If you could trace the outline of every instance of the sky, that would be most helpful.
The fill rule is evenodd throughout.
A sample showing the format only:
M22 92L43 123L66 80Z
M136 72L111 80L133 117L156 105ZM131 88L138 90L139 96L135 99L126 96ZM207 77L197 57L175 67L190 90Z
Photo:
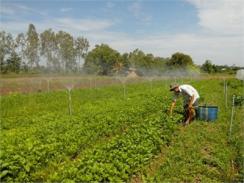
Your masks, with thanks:
M165 57L169 57L176 52L181 52L190 55L196 64L201 64L210 59L214 64L223 65L231 65L244 66L244 0L31 0L0 0L0 29L15 35L26 32L30 23L34 24L39 33L50 28L56 31L62 30L68 32L76 37L82 36L88 39L90 43L90 50L97 44L103 43L108 45L121 53L130 52L137 48L147 53L151 53L156 56Z

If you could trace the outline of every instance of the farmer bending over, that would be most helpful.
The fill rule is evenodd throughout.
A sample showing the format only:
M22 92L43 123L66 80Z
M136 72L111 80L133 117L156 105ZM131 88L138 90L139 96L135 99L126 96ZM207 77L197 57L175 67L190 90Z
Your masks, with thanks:
M185 125L190 123L194 118L196 114L195 109L196 106L198 106L198 100L200 97L196 89L190 85L185 84L181 85L177 85L170 85L170 91L172 91L174 92L174 96L173 101L170 108L170 115L172 115L173 110L175 106L177 98L181 95L184 99L184 123Z

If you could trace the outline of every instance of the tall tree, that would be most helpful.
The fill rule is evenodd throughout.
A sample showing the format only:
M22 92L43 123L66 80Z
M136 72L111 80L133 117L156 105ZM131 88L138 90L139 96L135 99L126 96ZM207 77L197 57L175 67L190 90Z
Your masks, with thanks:
M213 66L210 60L206 60L204 64L201 66L201 70L208 73L212 73L213 71Z
M46 30L40 34L40 52L42 56L46 58L46 63L49 70L53 70L52 69L56 70L60 69L59 66L60 66L58 62L57 61L57 44L55 32L52 31L52 29L47 29L49 30Z
M138 49L135 49L134 51L129 54L129 62L131 67L134 67L138 69L144 67L146 67L146 63L145 65L144 60L145 55L144 52Z
M139 75L151 75L152 71L152 67L154 59L153 55L151 54L146 54L142 51L138 49L135 49L134 51L129 54L129 58L130 66L136 69Z
M21 59L15 51L13 51L8 59L7 58L6 65L7 63L6 69L7 71L12 72L19 73L21 65Z
M188 66L193 65L193 61L191 57L188 55L182 53L176 52L178 53L174 53L171 57L167 63L168 66L172 68L186 68Z
M37 33L34 25L30 23L27 33L26 42L27 40L26 52L26 56L28 60L28 65L29 63L30 67L33 67L35 63L36 68L37 67L39 67L39 54L38 56L39 40L38 33Z
M226 66L226 65L224 66L212 64L212 61L211 60L207 60L203 63L205 64L202 64L201 69L203 72L212 73L220 72L224 71L225 72L231 72L231 71L230 67Z
M66 72L70 71L74 71L76 70L75 53L74 44L74 40L72 36L68 33L61 31L59 31L56 36L57 45L58 49L58 54L63 66L64 71Z
M84 67L85 71L89 72L88 73L104 75L108 75L113 73L113 68L114 70L115 63L119 62L123 59L122 58L119 53L115 50L114 50L107 45L106 44L102 44L100 45L96 45L94 49L88 53L88 54L85 60Z
M26 47L27 43L26 45L26 38L24 34L23 33L19 33L21 34L18 34L15 40L17 49L17 51L19 54L17 55L21 56L21 57L23 61L26 57L25 55Z
M79 64L78 62L78 69L79 71L82 65L81 64L81 60L84 59L87 54L88 49L89 47L89 43L87 39L82 37L78 37L75 41L75 46L76 56L78 60Z
M124 53L123 52L122 57L124 68L126 70L128 70L129 66L129 54L128 53Z
M10 55L12 51L14 42L11 34L4 32L6 31L1 31L0 34L0 68L1 72L5 72L6 70L6 62L5 58L9 56L10 56Z

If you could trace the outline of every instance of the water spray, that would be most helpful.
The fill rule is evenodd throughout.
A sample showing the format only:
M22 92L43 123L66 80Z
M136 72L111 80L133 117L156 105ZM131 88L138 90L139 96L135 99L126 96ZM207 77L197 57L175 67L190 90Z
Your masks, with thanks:
M238 80L242 80L244 83L244 69L241 69L236 72L236 77Z
M150 83L150 90L152 93L153 81L155 78L151 76L150 77L146 77L146 81L147 79Z

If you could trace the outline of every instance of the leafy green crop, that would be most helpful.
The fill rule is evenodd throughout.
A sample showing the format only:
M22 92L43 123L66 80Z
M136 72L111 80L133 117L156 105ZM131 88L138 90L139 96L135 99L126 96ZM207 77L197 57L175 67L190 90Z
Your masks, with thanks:
M242 143L238 136L240 129L236 127L232 128L234 136L230 142L234 143L233 148L238 152L234 156L231 150L222 148L225 141L221 139L226 136L227 127L223 119L229 118L230 110L224 108L226 102L222 99L224 95L219 95L223 89L221 85L222 81L193 81L201 96L209 104L218 105L221 112L215 129L204 123L197 123L186 130L190 133L176 137L181 127L177 123L182 120L181 107L181 100L172 118L166 114L171 101L171 95L168 91L167 81L154 82L152 91L148 83L128 85L126 98L124 99L122 86L114 86L93 90L89 89L72 91L72 115L69 115L68 106L68 96L66 91L24 95L16 94L2 97L0 145L1 149L0 154L1 173L0 177L3 182L91 182L128 182L132 176L145 169L155 157L162 153L162 147L170 147L175 145L179 148L173 149L154 177L147 177L146 181L194 181L193 176L188 176L188 169L194 169L195 174L205 170L209 177L219 176L212 180L227 180L228 176L222 179L224 172L228 171L230 157L235 157L239 167L241 167L241 150L238 145ZM208 145L206 151L216 153L211 156L194 153L208 140L216 143L216 150ZM230 106L232 92L240 96L240 88L237 81L233 84L229 81L230 87L229 91L228 102ZM175 142L179 138L183 140L191 139L188 144L183 144L179 141ZM217 132L214 136L208 136L207 129ZM190 153L193 157L184 157L184 153ZM214 167L210 171L207 166ZM179 169L182 175L177 175L178 171ZM172 180L171 175L177 176ZM186 147L187 151L180 151ZM211 91L214 95L208 95ZM194 135L196 130L200 131ZM218 133L223 135L218 137ZM202 180L211 180L207 178Z
M2 98L2 104L4 108L1 112L2 119L1 120L1 181L31 181L54 180L70 179L74 178L73 171L83 172L87 176L76 177L75 179L83 181L90 180L111 180L116 178L122 180L128 180L129 176L150 160L159 150L160 145L169 140L173 128L167 120L171 121L162 111L168 108L168 101L162 101L163 96L162 90L158 87L152 94L144 84L129 86L129 94L126 100L121 97L120 88L116 87L95 90L76 90L72 92L73 101L74 115L70 116L68 112L67 92L42 93L27 95L17 95L7 96ZM65 170L62 169L64 163L67 164ZM52 169L57 169L54 173ZM80 168L85 166L87 169Z

